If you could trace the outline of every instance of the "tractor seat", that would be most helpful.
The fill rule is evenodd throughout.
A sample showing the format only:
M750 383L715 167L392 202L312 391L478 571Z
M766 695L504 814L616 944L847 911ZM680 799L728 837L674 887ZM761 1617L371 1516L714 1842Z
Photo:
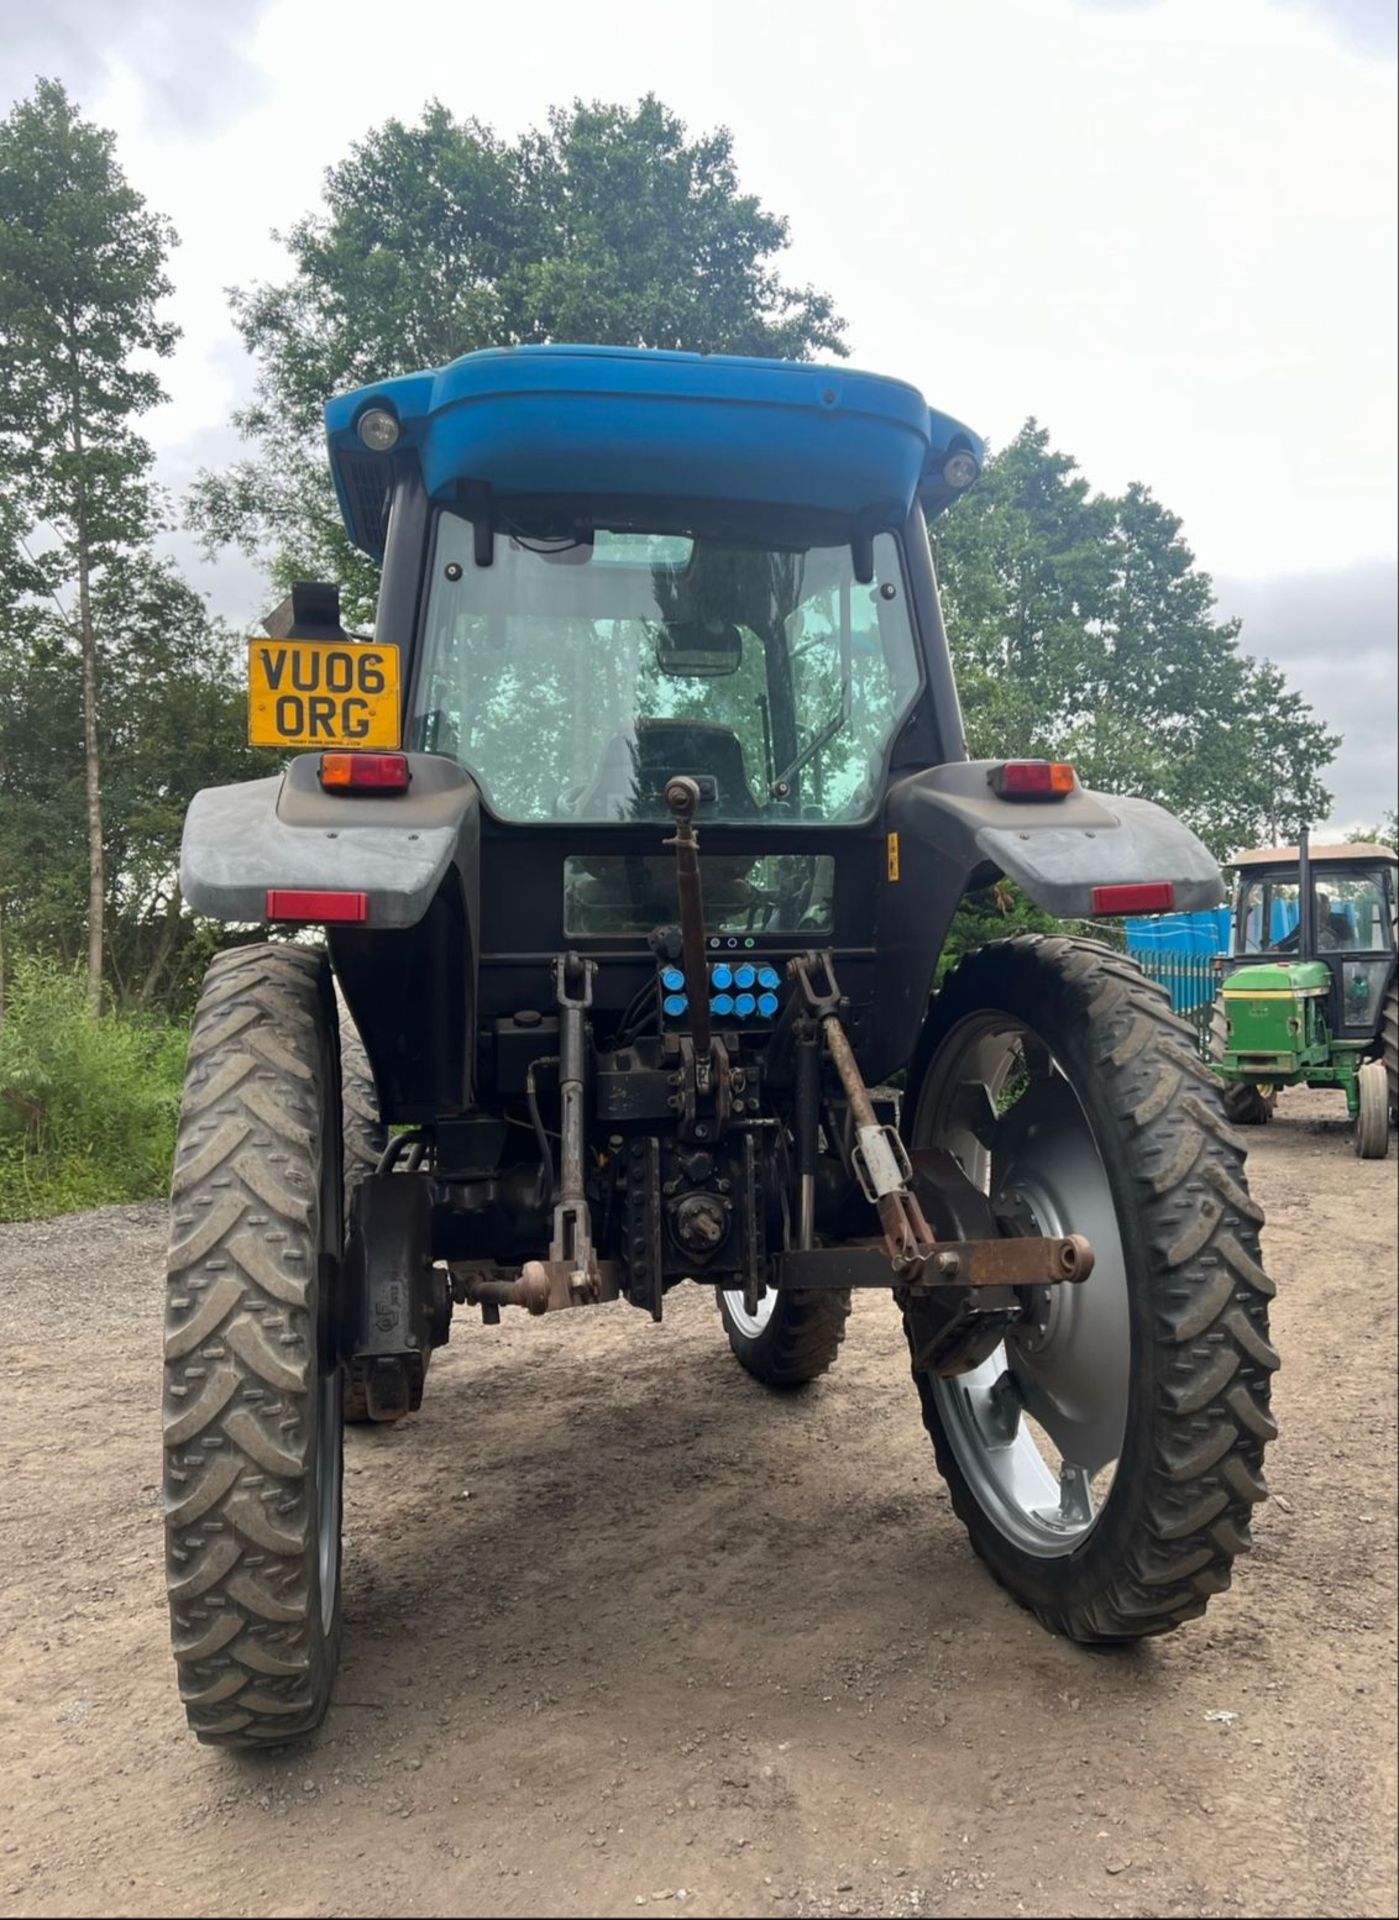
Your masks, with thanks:
M667 780L683 773L697 780L701 791L700 818L707 814L731 820L757 818L760 812L748 781L742 745L734 729L725 725L686 718L639 718L634 737L619 729L605 746L598 771L573 808L576 819L663 820L670 818L663 795Z

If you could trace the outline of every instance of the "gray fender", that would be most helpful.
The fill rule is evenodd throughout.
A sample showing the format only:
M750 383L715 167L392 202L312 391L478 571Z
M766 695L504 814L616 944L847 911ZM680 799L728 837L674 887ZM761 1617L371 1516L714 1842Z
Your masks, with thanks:
M181 851L181 888L194 911L222 922L253 923L266 921L266 895L270 889L317 889L362 892L368 896L368 927L406 928L422 920L459 850L474 844L479 820L479 790L457 763L437 755L409 754L411 781L406 794L378 797L327 793L319 786L319 755L307 754L292 761L283 776L199 791L187 811Z
M1225 888L1217 862L1197 836L1159 805L1137 798L1107 795L1080 788L1058 800L1030 802L1004 801L993 792L989 775L1000 762L974 761L949 764L911 776L891 789L887 813L889 829L908 835L963 872L965 886L979 869L994 868L1018 884L1045 911L1064 919L1092 917L1095 887L1136 882L1171 882L1176 910L1190 912L1211 909L1224 902Z

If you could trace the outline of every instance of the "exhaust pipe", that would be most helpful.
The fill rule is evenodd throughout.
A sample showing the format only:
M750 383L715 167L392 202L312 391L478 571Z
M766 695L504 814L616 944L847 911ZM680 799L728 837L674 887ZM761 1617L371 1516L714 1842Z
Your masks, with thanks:
M1315 905L1312 887L1309 845L1309 828L1303 827L1299 834L1299 904L1298 959L1305 961L1315 958Z

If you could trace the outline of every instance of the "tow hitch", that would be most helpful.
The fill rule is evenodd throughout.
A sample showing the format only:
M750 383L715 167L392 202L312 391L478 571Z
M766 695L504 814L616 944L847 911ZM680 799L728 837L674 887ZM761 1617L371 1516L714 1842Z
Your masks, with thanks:
M884 1240L826 1249L804 1244L776 1256L776 1286L798 1290L894 1285L899 1294L912 1297L940 1290L1037 1288L1087 1280L1095 1265L1092 1245L1080 1234L1044 1237L1005 1231L986 1199L948 1154L924 1155L916 1167L896 1127L880 1122L839 1015L842 1001L830 951L794 956L788 972L799 985L810 1019L817 1023L849 1106L854 1142L850 1152L851 1169L880 1220ZM953 1233L940 1239L924 1214L925 1201Z

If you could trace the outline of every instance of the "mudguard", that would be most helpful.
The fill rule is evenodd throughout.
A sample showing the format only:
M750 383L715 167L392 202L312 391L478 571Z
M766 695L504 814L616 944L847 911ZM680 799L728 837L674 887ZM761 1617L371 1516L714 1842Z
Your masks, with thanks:
M964 876L963 887L985 883L999 873L1009 877L1043 910L1064 919L1093 917L1095 887L1142 882L1170 882L1176 911L1192 912L1221 905L1226 894L1219 866L1199 838L1161 807L1141 799L1106 795L1079 788L1060 799L1026 803L1001 799L991 788L991 774L1000 761L954 762L913 775L890 789L886 815L889 830L923 847Z
M264 922L270 889L315 889L362 892L367 896L367 928L409 928L422 921L453 861L464 866L470 892L474 890L474 854L479 832L479 790L457 763L436 755L408 754L411 778L407 793L389 796L328 794L319 786L319 754L294 758L283 776L199 791L187 812L181 852L181 887L187 903L199 913L224 922Z

